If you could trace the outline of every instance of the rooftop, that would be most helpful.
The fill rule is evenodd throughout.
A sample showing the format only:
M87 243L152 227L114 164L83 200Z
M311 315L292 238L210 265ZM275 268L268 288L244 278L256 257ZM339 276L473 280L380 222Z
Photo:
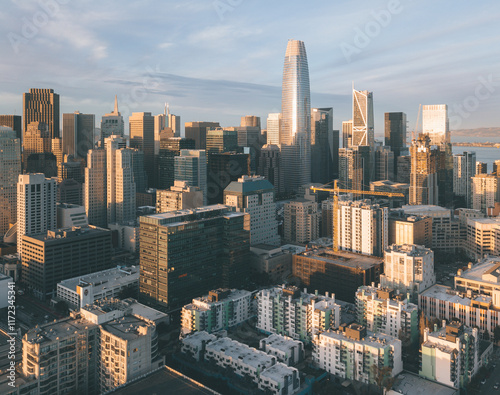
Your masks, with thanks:
M163 313L159 311L137 302L134 298L128 298L123 300L117 299L101 299L94 302L94 304L82 307L82 310L85 310L97 316L103 315L115 311L122 311L126 314L129 314L137 316L145 320L157 323L167 318L167 314Z
M94 237L98 235L102 235L103 233L107 233L111 234L109 230L93 226L77 227L75 226L70 228L64 228L53 231L49 229L44 235L32 236L28 236L24 235L23 238L40 241L45 243L49 243L56 242L62 239L66 239L73 240L74 238L78 238L88 236Z
M256 176L252 177L248 176L244 176L237 181L233 181L225 188L224 193L239 193L246 194L262 192L274 192L274 186L265 178Z
M458 304L465 306L471 306L472 302L473 301L490 304L492 302L492 298L488 296L482 295L475 295L470 298L465 293L455 290L450 287L438 284L436 284L419 294L423 297L427 297Z
M201 345L204 340L207 344L208 343L216 339L216 336L208 333L209 332L203 331L197 331L189 335L182 340L182 343L190 346L194 348L201 346Z
M101 325L102 329L124 340L130 341L139 338L147 333L145 329L151 325L143 320L134 316L127 315L109 322Z
M136 281L139 282L139 268L135 266L128 267L118 266L115 268L109 269L61 281L58 285L59 286L67 288L76 293L77 286L86 287L92 285L94 294L100 293L103 290L117 287L121 285Z
M235 360L240 360L242 364L251 366L256 369L260 369L268 365L272 365L274 358L263 352L249 347L248 346L225 337L211 342L206 346L206 350L213 350L216 352L221 352Z
M440 206L434 205L403 205L402 208L405 213L411 213L421 215L429 215L434 216L438 214L443 214L446 216L451 216L451 210Z
M411 244L407 244L399 245L393 244L388 247L385 251L388 253L393 252L405 253L406 255L418 257L433 254L432 250L423 246Z
M264 370L260 375L261 378L267 378L271 381L280 383L283 381L284 377L293 375L294 370L298 378L298 373L297 369L288 366L283 363L279 362L274 365Z
M401 341L394 337L387 335L379 333L375 333L370 331L366 331L366 337L360 340L356 340L346 336L342 331L335 331L330 329L322 333L318 336L323 336L342 341L352 343L356 343L375 348L384 348L388 345L398 341Z
M205 206L193 209L186 209L142 216L140 218L140 223L146 223L164 226L177 226L194 221L206 220L220 216L242 216L246 214L242 213L235 213L231 212L232 209L228 206L220 204Z
M351 268L358 268L364 270L372 268L374 266L379 265L383 262L383 258L374 257L346 251L338 251L336 252L332 249L319 248L313 250L305 251L296 255L302 257L306 257L319 260L331 264L343 266Z
M480 262L474 265L470 269L462 271L462 274L457 276L457 278L463 278L478 281L485 282L496 285L500 285L500 257L487 257Z
M426 395L430 394L437 395L454 395L458 394L458 390L433 381L430 381L410 372L405 371L396 377L395 383L393 385L392 390L397 391L403 395Z
M61 340L69 336L71 336L80 331L90 329L98 326L80 317L75 318L68 318L41 325L31 329L25 334L23 339L27 340L30 343L41 343Z
M276 349L283 351L288 351L288 349L297 345L301 343L300 341L287 337L276 334L271 334L270 336L266 338L261 340L261 341L265 341L266 346L270 346Z

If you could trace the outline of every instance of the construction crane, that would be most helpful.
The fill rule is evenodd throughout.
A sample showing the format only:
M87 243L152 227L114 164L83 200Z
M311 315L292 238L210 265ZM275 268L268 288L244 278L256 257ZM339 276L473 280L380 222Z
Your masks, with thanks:
M338 193L351 193L361 195L379 196L390 197L400 197L404 198L405 194L393 192L388 192L366 191L362 190L342 189L338 188L338 180L334 180L333 188L328 188L326 187L328 184L318 187L311 186L310 188L313 192L320 191L325 191L333 193L333 248L334 252L338 251L339 242L338 238L339 234L338 227Z

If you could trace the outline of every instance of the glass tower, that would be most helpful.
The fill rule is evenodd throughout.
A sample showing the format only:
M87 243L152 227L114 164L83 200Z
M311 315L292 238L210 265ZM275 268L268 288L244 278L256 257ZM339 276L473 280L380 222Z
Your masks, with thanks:
M282 123L280 139L286 192L296 192L301 185L310 183L311 175L311 119L310 89L307 57L304 42L295 40L289 40L286 51L283 74L282 95Z

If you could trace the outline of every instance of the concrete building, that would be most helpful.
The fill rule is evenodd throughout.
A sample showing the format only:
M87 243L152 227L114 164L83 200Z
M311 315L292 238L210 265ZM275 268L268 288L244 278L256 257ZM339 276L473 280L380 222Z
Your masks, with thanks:
M57 228L85 227L89 225L85 210L86 209L82 206L64 203L57 203L56 207L57 211Z
M14 302L12 298L12 294L13 288L15 284L13 278L4 274L0 273L0 309L3 309L10 305L9 301ZM7 321L7 312L5 315Z
M268 354L276 357L278 361L285 363L288 366L293 366L300 362L304 359L304 345L301 341L295 340L289 337L276 334L273 334L268 337L260 340L259 345L260 349Z
M108 268L112 265L111 258L112 254L111 233L107 230L94 227L86 227L84 228L70 228L53 231L49 230L45 235L33 236L23 235L21 254L23 273L23 280L36 297L43 299L55 296L57 283L65 279L90 273Z
M230 183L224 190L224 203L229 206L234 207L236 212L246 213L250 215L250 241L251 245L259 244L280 245L280 238L278 234L278 224L276 218L276 205L274 202L274 188L272 184L263 177L257 176L244 176L239 179Z
M175 170L174 157L179 156L182 149L195 149L195 140L178 137L171 137L171 135L162 131L160 134L160 149L158 159L157 157L158 188L163 189L167 189L174 185L175 175Z
M23 168L26 172L28 168L28 159L33 159L37 156L34 154L45 154L51 152L52 142L47 124L40 122L32 122L26 126L23 137L23 150L22 154Z
M418 344L419 333L418 322L418 306L410 302L405 294L395 292L393 289L383 287L368 286L363 286L357 289L356 298L357 322L363 325L371 332L386 334L403 341L407 344Z
M279 395L284 395L297 393L300 388L300 379L298 370L289 367L281 363L277 363L261 373L258 387L263 392Z
M204 195L203 204L207 205L207 159L205 150L186 150L182 149L179 156L174 157L175 180L180 181L186 181L191 186L200 188Z
M57 191L57 181L54 179L46 179L44 174L23 174L19 176L17 186L17 241L18 251L22 252L22 239L24 235L33 236L44 234L48 230L52 230L56 228L56 223L57 213L56 209Z
M476 175L483 174L487 174L487 163L477 161L476 164Z
M337 328L340 324L340 318L341 310L340 305L335 302L335 295L326 293L324 296L316 294L308 294L305 289L303 293L296 287L277 287L262 290L257 294L258 312L257 316L258 318L256 328L266 333L275 333L288 336L294 339L309 343L314 335L319 332L332 328Z
M345 148L351 148L352 146L352 118L351 120L342 122L342 147Z
M15 224L17 220L17 185L19 174L21 174L21 157L20 138L16 137L16 133L11 128L0 126L0 167L2 170L0 173L0 235L4 235L9 229L11 224ZM2 121L1 115L0 117L0 125ZM20 118L19 120L19 128L20 126Z
M281 113L269 113L267 120L267 145L274 145L279 146L280 142L281 118Z
M138 112L132 114L129 118L130 147L140 150L144 153L144 170L147 175L147 187L152 187L156 186L156 174L155 151L154 119L150 112Z
M82 307L94 304L97 300L106 299L117 298L121 291L128 289L134 290L138 293L139 285L139 268L134 266L129 267L117 266L117 267L68 279L65 279L57 284L57 299L66 301L70 307L78 310Z
M115 94L114 110L110 113L103 115L101 121L101 148L105 147L104 146L105 139L114 135L122 137L124 136L124 123L123 118L118 108L118 102L117 97Z
M113 242L117 241L117 245L116 245L119 249L127 251L133 254L137 253L139 250L139 231L140 229L137 222L133 221L125 224L121 224L115 223L108 226L113 234ZM154 208L152 207L151 213L154 213Z
M370 191L380 192L399 193L403 194L405 197L393 197L389 200L391 207L399 207L407 203L409 199L409 194L410 184L406 183L398 182L385 179L385 180L374 181L370 183Z
M273 283L283 283L292 273L292 256L295 252L288 249L284 246L278 247L265 244L257 244L250 247L251 256L250 257L249 263L251 270L260 274L265 273Z
M390 210L388 219L389 227L389 245L396 244L400 245L409 244L421 245L431 249L432 245L432 227L433 221L431 217L406 214L401 208L396 210Z
M482 259L486 254L500 255L500 220L499 216L494 218L472 218L467 220L467 239L464 247L469 257L473 259Z
M198 362L204 361L205 351L205 345L217 339L216 336L205 331L198 331L192 333L186 337L182 338L182 344L181 349L182 353L188 355L192 357Z
M472 203L472 183L471 178L475 176L476 168L476 152L463 152L463 154L459 154L453 155L453 191L455 195L464 197L465 201L466 207L471 207Z
M422 246L409 244L399 245L394 244L387 248L384 255L384 274L380 276L380 280L382 287L394 288L403 294L409 294L412 301L416 302L419 294L436 283L436 278L434 270L434 252L430 249Z
M9 128L15 132L15 138L19 139L19 142L23 141L22 140L22 134L23 128L22 123L22 119L21 115L0 115L0 130L2 130L1 126L2 127L5 127Z
M372 368L373 364L380 368L387 367L392 368L389 376L394 377L403 370L401 341L391 336L367 331L365 326L357 324L352 324L348 326L344 325L337 331L330 330L316 335L314 341L313 364L340 378L358 381L368 384L375 384L376 371Z
M317 239L320 235L320 231L321 213L318 208L318 203L303 198L290 201L284 205L284 222L283 226L284 230L284 241L288 243L294 243L305 244L312 240Z
M28 93L23 93L23 114L22 118L23 122L23 133L25 133L30 123L35 122L45 123L48 127L48 131L50 139L60 137L59 133L60 129L59 94L54 93L54 89L30 89Z
M249 319L252 314L252 300L253 296L251 292L242 290L217 289L210 291L207 295L193 299L192 303L184 306L181 312L181 337L193 332L204 331L210 333L228 329L241 323Z
M421 134L417 140L414 139L410 148L411 163L410 186L410 197L409 201L410 205L433 205L438 204L438 151L431 146L431 142L429 136Z
M500 202L500 192L499 183L500 177L492 174L478 174L472 178L472 208L480 211L486 214L489 207L494 207L496 203Z
M339 249L367 255L383 256L383 252L387 246L389 237L388 226L388 209L377 204L371 204L370 200L364 201L343 201L339 202L338 225Z
M469 294L486 295L493 298L494 305L500 305L500 257L496 256L490 256L483 259L476 264L469 263L467 269L459 269L456 276L454 277L456 290Z
M220 127L219 122L185 122L185 138L191 139L195 141L195 145L194 149L199 150L206 150L206 136L207 130L214 128Z
M182 210L140 217L140 256L141 272L140 289L143 296L170 307L181 307L195 296L204 294L221 286L228 287L238 287L246 280L248 273L247 257L249 250L249 219L247 214L231 212L229 207L220 205L202 207L192 210Z
M395 161L397 168L397 174L395 180L398 182L403 183L410 184L411 178L411 158L408 148L404 152L407 154L399 156Z
M379 146L381 145L375 147L375 168L374 181L389 180L394 180L395 176L394 175L394 153L389 146Z
M187 209L193 209L203 205L203 191L198 187L189 185L187 181L175 181L173 186L166 190L156 190L156 212L159 213Z
M330 249L319 248L300 253L293 256L293 275L300 278L301 282L310 289L314 289L320 292L333 292L339 300L350 302L354 302L355 293L359 286L372 284L373 282L378 283L383 269L383 259L375 257L363 255L345 251L340 251L336 252Z
M470 382L472 378L479 370L480 352L480 344L479 334L477 328L472 329L464 327L458 320L454 320L448 324L443 319L443 325L441 329L431 332L426 327L424 331L424 339L420 349L421 368L419 372L420 376L456 388L463 388Z
M258 174L264 177L274 186L275 192L275 196L278 196L284 192L284 179L282 163L281 152L278 145L271 145L269 144L262 147L259 162L257 173Z
M103 149L97 149L95 150L90 150L87 155L87 166L85 170L84 199L84 204L89 223L96 226L105 227L107 226L107 178L106 171L107 167L106 162L106 151Z

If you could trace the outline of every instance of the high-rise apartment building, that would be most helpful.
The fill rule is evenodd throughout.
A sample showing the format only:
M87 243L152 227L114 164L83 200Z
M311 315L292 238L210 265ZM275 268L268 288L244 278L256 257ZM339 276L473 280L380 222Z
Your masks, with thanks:
M188 182L184 181L175 181L174 185L167 190L157 190L156 195L156 213L162 213L172 211L188 209L194 209L203 205L203 193L199 187L189 186Z
M487 163L477 161L476 164L476 175L481 174L487 174Z
M373 150L374 144L374 127L373 104L373 93L366 91L358 91L353 89L353 107L352 130L352 146L370 146Z
M195 149L202 149L202 150L206 149L206 136L207 130L214 128L220 127L219 122L185 122L185 138L191 139L195 141Z
M30 89L28 93L23 93L23 132L26 132L28 125L32 122L36 122L45 123L48 128L48 134L50 139L60 137L60 129L59 96L58 94L54 93L53 89Z
M422 134L428 134L430 141L430 145L439 145L445 143L450 143L451 141L449 129L448 113L448 109L447 105L424 105L422 108Z
M245 282L248 272L247 256L249 249L250 233L249 218L247 214L231 212L229 206L215 205L186 210L182 210L140 217L140 263L141 267L140 290L144 297L149 298L169 307L180 307L191 300L221 286L228 287L238 287Z
M310 169L311 163L311 107L308 62L304 42L295 40L288 40L284 64L282 91L282 113L280 140L285 181L285 191L290 192L297 192L300 186L310 183L311 173Z
M272 184L263 177L257 176L244 176L239 179L230 183L224 190L224 204L235 208L235 211L250 214L250 244L266 244L276 246L280 245L280 238L278 234L278 224L276 218L276 205L274 202L274 188Z
M431 142L429 136L421 134L418 139L412 141L412 145L410 149L411 159L410 190L410 197L409 201L410 205L434 205L438 204L438 176L437 172L438 162L438 152L430 144Z
M500 202L500 177L493 174L476 174L472 179L472 208L481 211L486 214L489 207L494 207L496 203Z
M103 149L93 149L88 152L87 157L87 166L85 170L84 203L86 214L91 225L102 227L107 227L107 178L106 151Z
M277 145L269 145L269 144L262 147L257 174L258 174L264 177L274 186L275 196L278 196L284 192L284 179L280 147Z
M144 167L148 180L148 187L156 186L157 182L155 163L155 146L154 123L154 118L150 112L140 112L134 113L129 117L130 147L140 150L144 153Z
M18 176L17 191L17 245L18 251L22 251L22 239L24 235L33 236L44 234L48 230L52 230L56 228L56 223L57 213L56 209L57 195L57 183L56 179L46 179L43 174L22 174Z
M206 150L194 150L182 149L179 156L174 157L174 161L175 181L186 181L191 186L195 186L200 188L204 195L203 200L205 205L207 201L207 165Z
M63 148L63 154L72 155L76 158L86 158L88 150L94 148L95 114L83 114L77 111L69 114L63 114L62 140Z
M320 231L321 213L319 210L318 203L307 199L301 198L289 202L284 205L284 221L283 225L284 231L284 241L288 243L295 244L293 243L305 244L320 237Z
M338 148L339 139L338 132L333 130L333 108L312 108L311 114L311 182L325 184L330 182L334 179L338 178Z
M169 135L161 134L160 139L160 149L157 161L158 165L158 188L163 189L167 189L174 185L175 176L174 163L174 157L179 156L182 149L195 149L195 144L194 140L180 137L166 137Z
M281 118L281 113L269 113L267 120L267 145L274 145L279 146L280 142Z
M113 135L124 137L124 123L123 118L121 114L118 109L118 104L117 97L115 94L115 101L114 108L113 112L103 115L101 121L101 146L103 149L105 139Z
M465 152L462 154L453 155L453 191L456 196L462 196L464 199L465 206L469 208L472 204L472 182L471 178L475 176L476 166L476 156L475 152Z
M388 245L388 209L377 204L373 204L369 201L343 201L339 202L338 225L339 249L367 255L372 255L381 257Z
M385 250L384 259L384 274L380 276L381 286L397 290L401 293L410 295L410 300L417 302L419 294L436 283L436 278L434 270L434 252L430 249L422 246L409 244L399 245L394 244L390 246Z
M238 148L238 134L237 130L218 128L207 130L206 137L206 151L208 154L215 153L219 153L236 151Z
M19 115L0 115L0 126L8 127L10 128L15 132L16 136L20 141L21 143L22 137L22 117Z
M17 219L17 184L19 175L21 172L21 157L20 138L18 138L15 131L8 127L0 126L0 217L0 235L4 235L9 229L10 224L15 224Z

